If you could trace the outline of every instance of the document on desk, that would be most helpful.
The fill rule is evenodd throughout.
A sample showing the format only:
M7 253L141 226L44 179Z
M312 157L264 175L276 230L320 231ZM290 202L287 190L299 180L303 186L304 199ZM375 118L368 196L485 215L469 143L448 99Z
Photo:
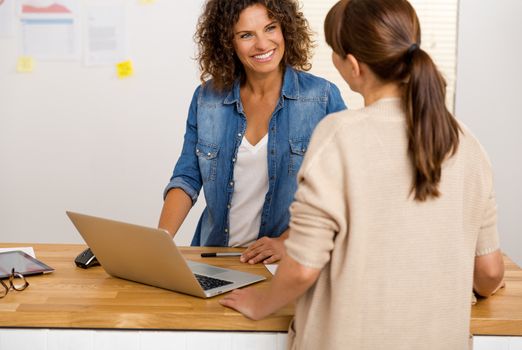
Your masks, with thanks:
M275 274L278 267L278 264L265 264L265 266L269 271L272 275L276 275Z
M35 255L33 247L12 247L8 248L0 248L0 253L5 252L13 251L17 251L19 250L24 252L34 258L36 258Z

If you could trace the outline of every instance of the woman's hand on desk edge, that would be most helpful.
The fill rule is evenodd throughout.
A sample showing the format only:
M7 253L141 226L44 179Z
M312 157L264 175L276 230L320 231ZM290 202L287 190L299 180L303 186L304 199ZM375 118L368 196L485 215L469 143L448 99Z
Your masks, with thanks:
M268 289L258 289L256 286L243 289L235 290L227 294L219 301L221 305L234 309L250 319L257 320L263 319L293 301L304 293L313 285L319 276L321 270L303 266L286 254L280 262L279 267Z
M272 311L264 307L264 292L255 288L249 287L251 288L239 289L233 290L224 296L219 302L223 306L231 308L243 314L244 316L253 320L259 320L269 315Z
M500 289L504 288L506 284L505 285L505 280L503 279L496 289L490 294L493 295L499 291Z
M254 264L259 263L269 264L274 263L282 259L285 254L284 240L288 237L289 231L287 230L280 236L276 238L262 237L250 245L243 253L240 258L240 261L244 263Z

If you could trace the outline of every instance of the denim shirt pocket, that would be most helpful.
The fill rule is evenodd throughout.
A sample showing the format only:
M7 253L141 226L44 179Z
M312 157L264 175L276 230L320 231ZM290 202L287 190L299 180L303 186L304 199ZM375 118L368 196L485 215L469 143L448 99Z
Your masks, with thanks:
M202 178L204 182L212 181L216 179L217 165L217 159L219 148L217 145L200 140L197 141L196 148L196 156L198 157L198 161Z
M296 174L300 168L310 140L309 138L301 138L297 139L289 140L290 148L289 174L292 175Z

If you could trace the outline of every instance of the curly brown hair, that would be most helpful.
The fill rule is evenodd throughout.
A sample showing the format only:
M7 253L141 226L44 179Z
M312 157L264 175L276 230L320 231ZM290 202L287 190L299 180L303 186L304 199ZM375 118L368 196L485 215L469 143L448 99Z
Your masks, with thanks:
M307 21L301 11L297 0L208 0L198 21L197 28L194 38L198 46L198 53L196 57L201 71L200 79L204 84L208 79L213 78L213 87L218 90L223 90L231 88L235 80L244 78L244 68L236 54L233 45L233 27L238 20L241 12L246 8L256 4L260 4L265 6L271 19L275 19L280 23L285 41L285 51L281 65L291 65L294 69L307 71L311 69L310 58L314 43L311 38L312 34Z

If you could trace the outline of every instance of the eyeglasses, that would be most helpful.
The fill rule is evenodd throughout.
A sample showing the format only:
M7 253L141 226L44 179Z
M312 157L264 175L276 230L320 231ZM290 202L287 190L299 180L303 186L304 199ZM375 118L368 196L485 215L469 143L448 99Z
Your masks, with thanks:
M0 290L0 298L5 297L11 289L18 291L22 291L27 288L29 284L23 275L17 272L13 268L6 284L3 280L0 279L0 283L2 287Z

